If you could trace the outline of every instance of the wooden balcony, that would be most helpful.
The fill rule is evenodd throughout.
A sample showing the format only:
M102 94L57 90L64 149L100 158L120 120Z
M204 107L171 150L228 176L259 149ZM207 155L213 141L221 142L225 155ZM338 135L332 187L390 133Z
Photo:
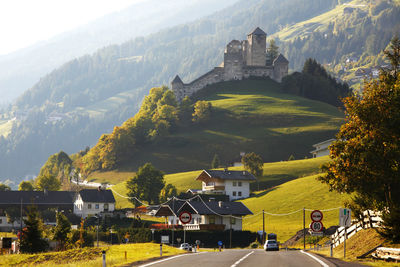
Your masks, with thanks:
M225 190L225 186L209 185L211 186L204 186L203 189L205 191L223 191Z

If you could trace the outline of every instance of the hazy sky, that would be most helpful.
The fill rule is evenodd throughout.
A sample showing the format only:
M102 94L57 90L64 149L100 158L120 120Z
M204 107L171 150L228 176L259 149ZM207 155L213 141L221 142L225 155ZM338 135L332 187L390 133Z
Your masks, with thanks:
M136 2L141 2L147 0L5 0L0 2L0 55L9 53L16 50L33 44L39 41L48 39L55 35L72 29L80 25L86 24L90 21L109 13L120 10Z

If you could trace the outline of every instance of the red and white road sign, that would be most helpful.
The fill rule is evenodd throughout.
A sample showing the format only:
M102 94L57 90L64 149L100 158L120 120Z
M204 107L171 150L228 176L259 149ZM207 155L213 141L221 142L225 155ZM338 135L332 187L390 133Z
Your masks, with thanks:
M315 210L311 212L311 220L314 222L318 222L322 221L323 217L323 213L322 212L318 210Z
M186 224L190 222L192 219L192 217L191 213L187 212L181 212L179 216L179 218L182 224Z
M315 221L311 223L310 228L311 228L313 232L321 232L323 230L323 226L322 222L316 221Z

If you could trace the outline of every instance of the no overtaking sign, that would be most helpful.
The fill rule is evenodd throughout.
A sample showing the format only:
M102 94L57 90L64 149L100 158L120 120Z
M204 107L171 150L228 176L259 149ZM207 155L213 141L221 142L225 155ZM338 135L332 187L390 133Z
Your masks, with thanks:
M179 218L182 224L186 224L190 222L192 219L191 213L187 212L182 212L181 214L180 212Z
M314 222L318 222L322 221L323 217L323 216L322 212L318 210L315 210L311 212L311 220Z

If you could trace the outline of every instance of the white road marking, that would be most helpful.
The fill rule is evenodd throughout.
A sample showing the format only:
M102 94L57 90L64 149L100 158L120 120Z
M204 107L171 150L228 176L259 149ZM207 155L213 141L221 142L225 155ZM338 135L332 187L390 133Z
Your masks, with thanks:
M300 250L300 252L309 256L315 260L319 263L324 267L329 267L329 265L328 265L324 262L318 258L313 255L306 252L302 250Z
M198 252L200 253L188 254L182 254L166 258L158 261L152 262L142 265L138 266L141 267L145 267L153 265L159 263L173 259L184 256L195 255L203 254L204 253L208 253L206 252Z
M232 265L231 266L231 267L235 267L241 262L249 256L255 252L253 251L249 253L237 261Z

